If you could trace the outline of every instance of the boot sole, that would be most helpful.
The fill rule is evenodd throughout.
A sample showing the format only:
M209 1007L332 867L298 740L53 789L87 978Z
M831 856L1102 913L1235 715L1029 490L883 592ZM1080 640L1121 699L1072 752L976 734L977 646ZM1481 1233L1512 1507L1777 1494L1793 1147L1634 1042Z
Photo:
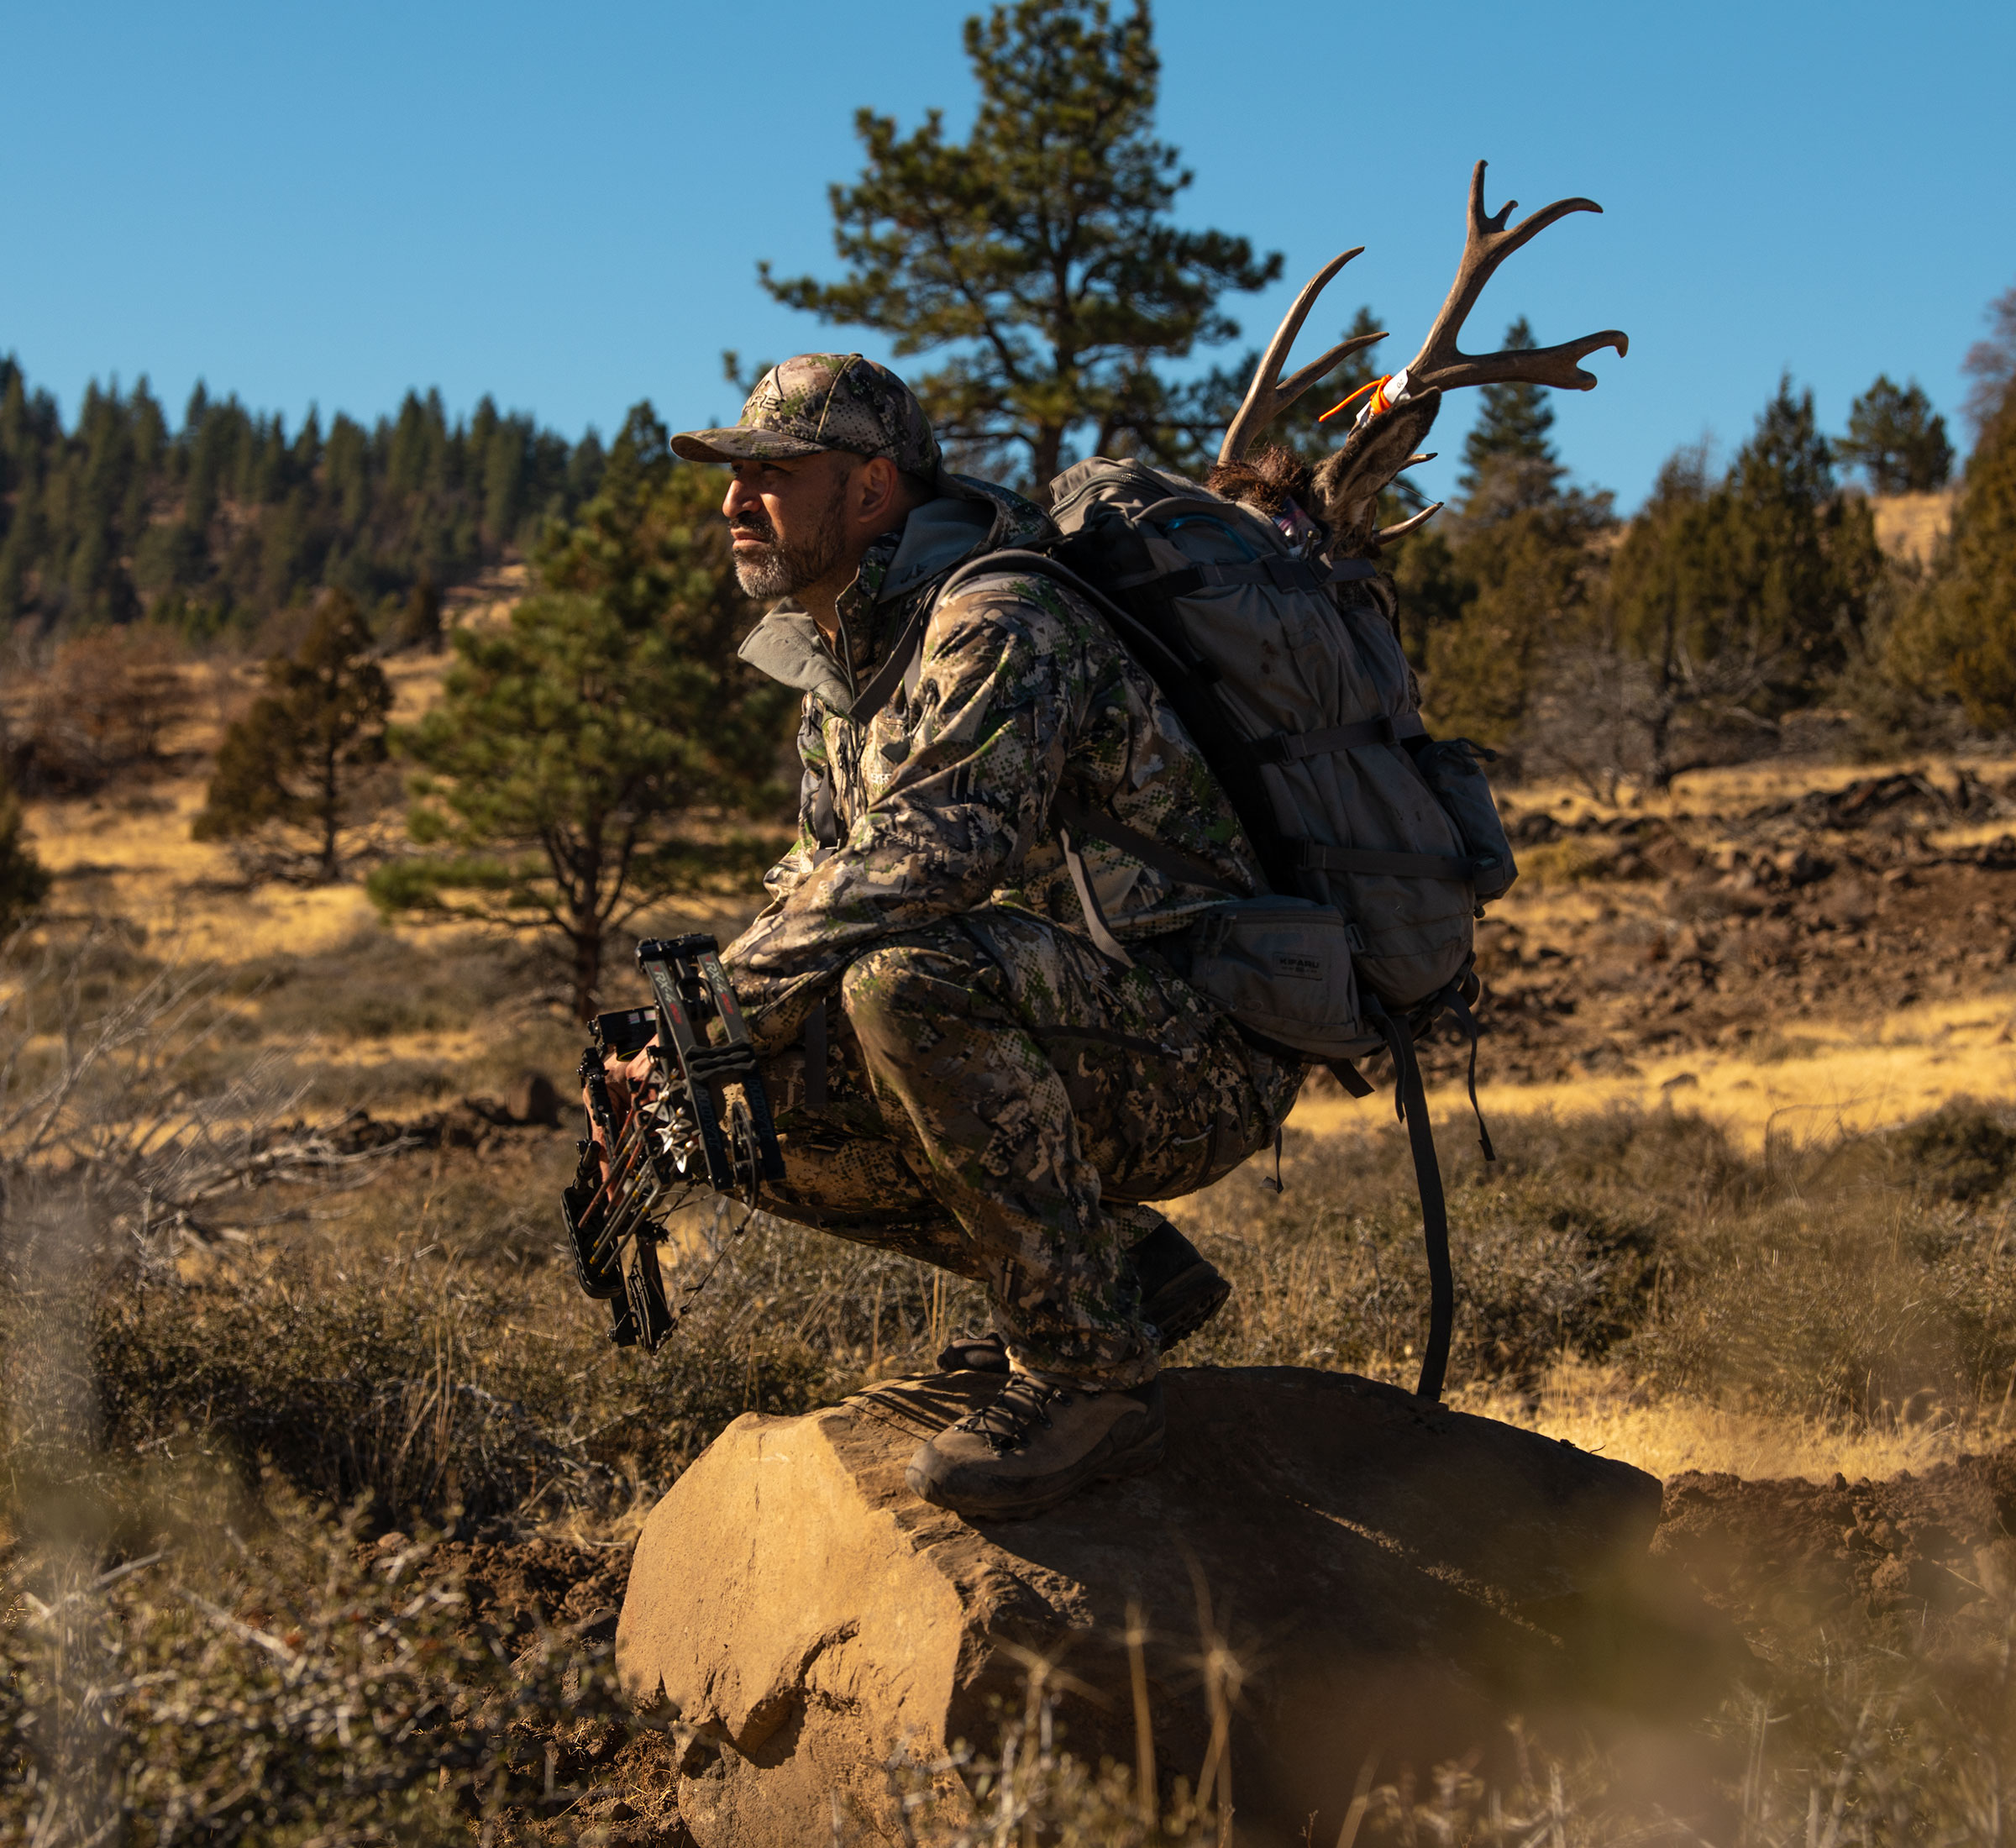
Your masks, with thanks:
M1121 1479L1148 1472L1162 1462L1166 1446L1166 1418L1154 1415L1141 1421L1147 1426L1116 1446L1113 1433L1060 1483L1058 1478L1006 1487L998 1495L951 1497L913 1463L906 1471L906 1485L920 1499L974 1521L1030 1518L1054 1508L1081 1489L1100 1482Z

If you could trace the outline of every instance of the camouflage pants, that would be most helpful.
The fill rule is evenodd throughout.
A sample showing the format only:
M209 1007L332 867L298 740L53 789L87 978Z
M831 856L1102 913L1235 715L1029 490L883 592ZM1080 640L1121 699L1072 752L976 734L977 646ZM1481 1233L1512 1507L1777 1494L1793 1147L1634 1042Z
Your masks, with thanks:
M784 1140L788 1180L766 1190L772 1211L859 1242L895 1248L985 1285L1016 1361L1036 1373L1106 1385L1138 1384L1155 1373L1156 1335L1143 1320L1126 1251L1160 1221L1145 1201L1179 1197L1215 1180L1270 1142L1303 1074L1257 1051L1152 952L1124 971L1078 935L1022 914L990 909L896 937L848 967L829 1013L827 1103L808 1106L802 1047L777 1056L766 1077Z

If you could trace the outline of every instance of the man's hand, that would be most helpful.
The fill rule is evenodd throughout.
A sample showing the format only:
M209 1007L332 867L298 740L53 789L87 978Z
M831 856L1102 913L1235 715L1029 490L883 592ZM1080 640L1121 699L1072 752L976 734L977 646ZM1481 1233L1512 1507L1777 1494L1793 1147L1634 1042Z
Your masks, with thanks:
M654 1076L652 1050L657 1041L627 1059L612 1052L605 1059L604 1070L612 1118L619 1134L630 1115L649 1092ZM591 1137L596 1147L602 1178L606 1184L610 1172L612 1152L607 1147L602 1127L590 1107ZM584 1086L584 1105L587 1104L586 1089Z

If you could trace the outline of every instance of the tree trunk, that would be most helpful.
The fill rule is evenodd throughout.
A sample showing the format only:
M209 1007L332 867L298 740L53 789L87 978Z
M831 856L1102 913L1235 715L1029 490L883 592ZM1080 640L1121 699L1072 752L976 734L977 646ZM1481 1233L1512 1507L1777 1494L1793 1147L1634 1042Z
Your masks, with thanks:
M320 874L323 883L334 883L339 873L338 842L339 792L336 747L332 743L325 750L321 804L322 839L320 855Z
M586 1023L598 1010L604 919L602 883L603 858L598 830L585 843L562 885L568 896L567 933L573 950L574 1005L578 1016Z
M1062 425L1038 425L1032 450L1032 467L1034 491L1032 496L1039 505L1048 505L1050 483L1058 472L1065 431Z
M591 1021L598 1010L601 950L601 934L591 921L586 932L576 928L570 931L573 950L573 1000L576 1016L584 1024Z

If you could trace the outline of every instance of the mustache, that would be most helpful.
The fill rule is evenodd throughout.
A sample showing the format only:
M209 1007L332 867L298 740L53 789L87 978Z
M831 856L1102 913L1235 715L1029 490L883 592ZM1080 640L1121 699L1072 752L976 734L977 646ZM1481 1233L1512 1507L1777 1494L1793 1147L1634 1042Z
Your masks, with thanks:
M731 535L749 538L764 543L775 543L776 536L774 527L765 512L758 508L746 510L729 521Z

